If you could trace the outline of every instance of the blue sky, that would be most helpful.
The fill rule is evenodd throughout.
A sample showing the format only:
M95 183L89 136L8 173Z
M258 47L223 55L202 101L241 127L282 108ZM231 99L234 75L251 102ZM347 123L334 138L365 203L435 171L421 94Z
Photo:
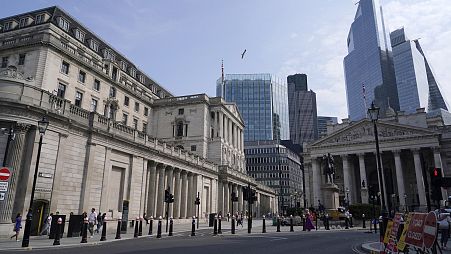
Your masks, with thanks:
M43 0L11 1L0 10L0 16L4 17L54 5L60 6L132 61L141 69L175 95L206 93L210 96L215 96L215 84L221 73L221 59L224 59L225 73L272 73L283 79L289 74L306 73L309 79L309 88L317 92L318 114L337 116L344 119L347 115L345 87L342 62L346 52L346 37L356 9L355 0L229 0L225 1L215 0L119 0L113 1L87 0L69 1ZM449 70L451 55L451 48L447 45L451 40L451 6L448 0L383 0L386 24L391 31L404 25L408 36L412 39L421 38L422 46L435 72L446 99L451 98L451 74ZM241 60L240 53L247 48L245 59Z

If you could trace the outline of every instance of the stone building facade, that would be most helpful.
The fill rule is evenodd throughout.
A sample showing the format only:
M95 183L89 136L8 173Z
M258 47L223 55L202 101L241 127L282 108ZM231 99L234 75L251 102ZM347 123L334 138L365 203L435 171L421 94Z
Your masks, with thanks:
M6 162L12 173L4 200L0 200L0 235L9 235L14 214L27 212L37 155L39 133L36 127L38 121L45 115L51 123L43 138L34 203L33 233L38 231L46 214L57 211L61 214L79 214L93 207L114 217L121 216L127 221L146 214L156 216L164 215L163 197L165 189L170 188L175 197L175 202L170 209L170 215L182 219L196 215L194 200L198 192L201 198L200 215L216 212L232 212L228 205L229 190L250 184L256 189L260 198L256 206L257 215L278 210L273 189L258 184L245 174L244 153L242 142L243 122L234 105L225 103L219 98L209 98L205 95L175 97L123 56L58 7L52 7L11 17L0 19L0 127L14 130L14 137L9 143ZM172 136L178 126L169 122L178 120L178 107L186 108L181 130L182 138ZM9 135L0 135L0 162L4 158ZM193 97L198 99L197 114L190 114ZM164 116L173 111L172 120ZM218 115L218 120L211 120L213 113Z

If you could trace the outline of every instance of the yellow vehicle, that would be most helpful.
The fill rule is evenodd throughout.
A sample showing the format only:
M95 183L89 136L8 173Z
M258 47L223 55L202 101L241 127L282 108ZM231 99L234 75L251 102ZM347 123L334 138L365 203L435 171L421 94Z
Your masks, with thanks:
M326 212L327 213L329 214L329 218L332 220L344 220L345 218L345 208L343 207L339 207L336 209L327 209Z

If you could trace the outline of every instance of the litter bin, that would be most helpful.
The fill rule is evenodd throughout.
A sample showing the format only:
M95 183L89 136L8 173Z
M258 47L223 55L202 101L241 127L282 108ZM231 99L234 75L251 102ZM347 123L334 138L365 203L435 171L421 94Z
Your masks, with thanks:
M49 239L54 239L58 229L58 223L57 223L59 218L63 219L62 220L60 236L60 240L63 237L65 224L66 215L53 215L52 217L52 221L50 230Z
M214 221L216 214L217 213L210 213L209 216L209 227L213 227Z
M83 220L83 215L70 215L68 229L67 237L78 237L81 235Z

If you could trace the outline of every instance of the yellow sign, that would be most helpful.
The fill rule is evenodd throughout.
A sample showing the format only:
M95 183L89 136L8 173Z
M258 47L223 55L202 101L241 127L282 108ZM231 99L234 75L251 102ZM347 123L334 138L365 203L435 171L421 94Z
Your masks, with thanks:
M400 251L404 251L406 245L405 240L411 219L411 214L408 214L405 221L403 230L398 243L397 244L398 250Z
M393 221L388 221L386 230L385 231L384 240L382 241L386 244L388 244L389 240L390 233L392 229L393 225Z

